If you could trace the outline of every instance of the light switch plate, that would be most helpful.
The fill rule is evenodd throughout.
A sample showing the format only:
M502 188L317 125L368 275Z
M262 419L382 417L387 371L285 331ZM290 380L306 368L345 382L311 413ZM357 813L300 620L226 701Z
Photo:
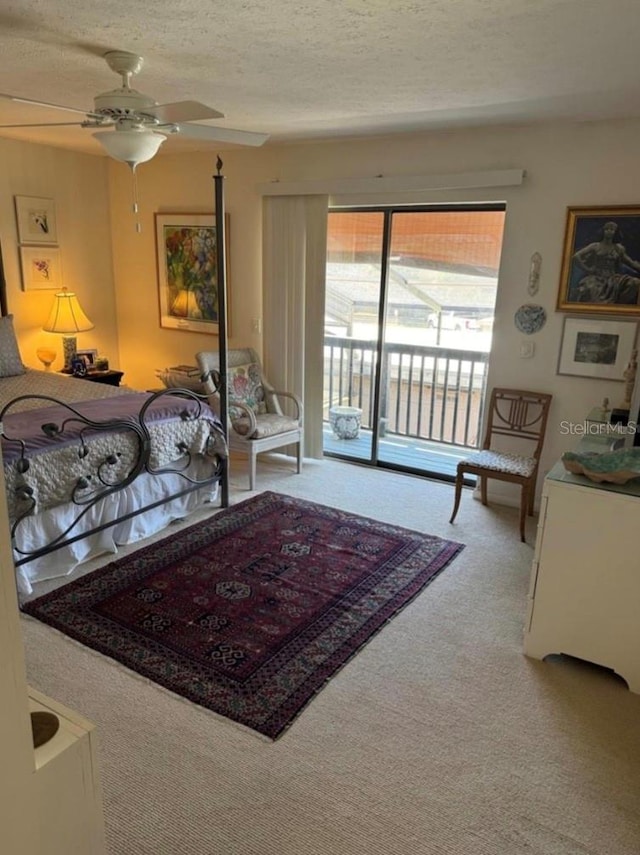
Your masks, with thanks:
M535 351L535 345L533 341L527 340L522 340L520 346L520 358L533 358Z

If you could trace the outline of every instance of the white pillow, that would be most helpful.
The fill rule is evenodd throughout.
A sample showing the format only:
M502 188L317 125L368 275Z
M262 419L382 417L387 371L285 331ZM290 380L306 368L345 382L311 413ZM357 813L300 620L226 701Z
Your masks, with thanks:
M0 377L5 377L14 376L25 373L26 370L21 358L13 324L13 315L10 314L0 318Z
M157 370L156 375L167 388L185 388L197 392L204 392L203 387L201 382L199 373L191 374L166 368Z

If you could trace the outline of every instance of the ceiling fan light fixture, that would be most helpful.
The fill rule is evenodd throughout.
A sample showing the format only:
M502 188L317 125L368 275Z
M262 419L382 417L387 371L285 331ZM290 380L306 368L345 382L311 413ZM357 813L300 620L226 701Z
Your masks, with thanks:
M147 161L153 158L166 138L163 134L145 129L132 129L126 130L99 131L92 135L104 147L110 157L128 164L133 170L139 164Z

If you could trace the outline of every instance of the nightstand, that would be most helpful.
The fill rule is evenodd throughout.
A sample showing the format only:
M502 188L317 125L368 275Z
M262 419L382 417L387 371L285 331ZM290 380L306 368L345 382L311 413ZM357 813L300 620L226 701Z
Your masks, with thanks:
M119 386L124 373L123 371L111 370L89 372L83 376L76 378L88 381L98 383L114 386Z

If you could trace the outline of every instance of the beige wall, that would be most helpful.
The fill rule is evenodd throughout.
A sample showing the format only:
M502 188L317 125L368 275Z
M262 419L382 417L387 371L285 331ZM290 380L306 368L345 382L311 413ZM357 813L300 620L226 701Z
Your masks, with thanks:
M165 155L138 168L140 233L136 231L136 221L131 208L132 181L128 166L110 162L111 207L118 324L120 340L120 367L126 371L126 382L138 388L151 388L159 386L154 371L171 365L195 362L194 355L200 349L217 349L218 338L207 334L161 329L159 323L154 213L211 213L214 208L214 191L215 155L197 153L183 156ZM261 337L251 331L251 318L261 318L261 200L253 188L264 176L264 156L262 152L252 163L252 154L243 152L225 153L224 182L226 209L229 214L229 239L228 280L229 284L230 346L253 346L261 351Z
M83 348L96 348L117 360L118 345L113 284L111 240L109 226L107 168L106 159L54 148L0 139L0 237L7 285L9 309L14 315L23 361L31 367L42 368L34 352L39 345L53 346L59 354L53 368L62 368L62 348L59 336L42 332L41 326L47 319L55 290L22 291L14 202L14 195L49 197L55 202L63 282L69 289L75 291L87 315L95 323L95 329L78 335L78 347Z
M230 218L230 297L232 320L231 344L261 347L260 337L252 330L252 319L261 316L261 199L256 188L260 182L401 175L424 175L524 167L527 176L521 187L342 198L339 202L425 202L506 201L507 215L489 382L552 392L555 396L543 465L545 471L575 440L559 433L559 422L565 418L578 421L607 395L615 406L622 398L623 384L555 375L564 314L555 310L567 205L631 204L640 202L640 171L636 165L640 122L620 121L588 124L557 124L539 127L501 127L354 141L315 143L223 152L226 202ZM158 324L153 213L157 211L203 211L211 208L215 154L162 155L138 169L143 234L136 234L130 211L131 183L127 167L110 163L115 274L121 366L133 386L154 385L153 369L179 362L192 362L195 351L209 345L207 337L198 334L161 330ZM536 349L533 359L519 358L520 342L525 338L512 323L517 307L531 300L526 290L530 257L535 250L542 254L541 285L535 300L548 310L548 324L532 338Z

